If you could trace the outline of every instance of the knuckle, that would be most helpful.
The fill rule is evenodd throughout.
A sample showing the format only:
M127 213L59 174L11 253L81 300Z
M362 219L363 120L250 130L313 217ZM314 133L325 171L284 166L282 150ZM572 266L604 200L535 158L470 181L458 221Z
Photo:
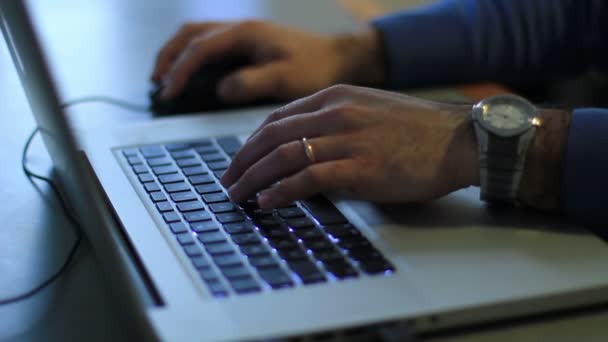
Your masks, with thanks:
M260 132L260 138L265 141L274 141L276 138L279 130L278 130L276 126L278 126L273 122L272 122L264 126Z
M259 20L255 19L248 19L237 23L236 27L245 31L256 30L258 30L263 24L263 22Z
M303 170L303 177L305 180L306 184L308 184L312 187L317 187L321 186L322 182L322 176L318 170L317 168L311 166Z
M346 94L352 87L352 86L344 84L338 84L332 86L328 88L327 89L326 93L329 95L334 96L340 96Z

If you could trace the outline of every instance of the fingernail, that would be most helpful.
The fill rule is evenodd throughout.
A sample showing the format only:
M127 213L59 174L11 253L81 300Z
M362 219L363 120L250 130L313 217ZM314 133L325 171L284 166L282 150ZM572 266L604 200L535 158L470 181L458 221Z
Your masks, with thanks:
M161 85L163 89L162 90L160 95L162 100L166 100L170 98L173 90L172 87L172 83L170 79L171 78L166 77L162 79Z
M272 208L273 201L272 196L269 195L267 191L260 193L257 198L258 206L263 209Z

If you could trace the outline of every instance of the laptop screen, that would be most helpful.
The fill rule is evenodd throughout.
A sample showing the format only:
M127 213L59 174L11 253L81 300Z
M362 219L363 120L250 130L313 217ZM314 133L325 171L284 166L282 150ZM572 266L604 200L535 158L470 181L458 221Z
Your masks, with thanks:
M0 1L0 25L18 74L45 144L52 158L56 172L62 183L69 179L70 169L76 165L75 161L76 153L74 139L69 130L68 124L58 99L57 93L32 24L24 4L21 0Z

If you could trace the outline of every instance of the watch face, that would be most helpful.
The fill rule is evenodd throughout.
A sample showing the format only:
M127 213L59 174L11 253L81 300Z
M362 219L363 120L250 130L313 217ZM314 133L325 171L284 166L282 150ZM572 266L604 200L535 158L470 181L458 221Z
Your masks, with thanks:
M511 136L519 134L531 127L532 123L532 119L536 116L536 109L531 103L524 99L513 95L501 95L489 98L475 105L473 109L473 117L488 130L498 135L505 136Z

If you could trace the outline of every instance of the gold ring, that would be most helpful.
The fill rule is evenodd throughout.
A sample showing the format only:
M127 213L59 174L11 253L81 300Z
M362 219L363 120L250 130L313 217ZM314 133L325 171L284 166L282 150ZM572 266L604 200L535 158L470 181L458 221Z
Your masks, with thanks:
M313 148L311 143L305 137L301 139L305 152L305 153L309 160L312 164L316 163L316 159L315 157Z

